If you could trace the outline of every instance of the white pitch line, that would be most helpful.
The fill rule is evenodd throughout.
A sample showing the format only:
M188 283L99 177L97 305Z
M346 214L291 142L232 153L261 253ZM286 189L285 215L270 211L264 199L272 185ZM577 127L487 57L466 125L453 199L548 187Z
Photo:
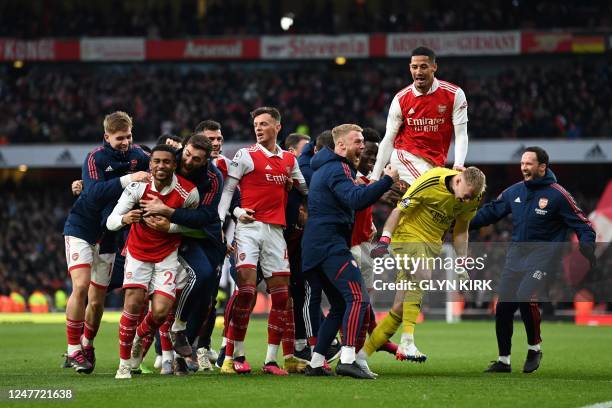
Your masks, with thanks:
M580 407L583 408L612 408L612 399L611 401L601 402L586 406Z

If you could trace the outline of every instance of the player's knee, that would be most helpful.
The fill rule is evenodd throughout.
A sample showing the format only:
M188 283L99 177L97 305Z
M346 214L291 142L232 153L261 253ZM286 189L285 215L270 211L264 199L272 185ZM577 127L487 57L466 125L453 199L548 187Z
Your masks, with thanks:
M82 299L87 298L89 286L89 282L88 282L84 280L76 280L78 281L73 281L72 294L72 296L77 297L75 298Z
M254 284L256 283L257 275L256 269L252 268L238 268L237 273L238 283L239 285L244 284Z

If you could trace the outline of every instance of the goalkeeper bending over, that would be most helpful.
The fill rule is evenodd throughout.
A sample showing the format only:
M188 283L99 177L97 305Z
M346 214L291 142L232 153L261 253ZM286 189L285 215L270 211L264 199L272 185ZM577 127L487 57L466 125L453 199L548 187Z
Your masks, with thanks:
M435 168L428 171L418 178L410 187L386 221L380 241L372 251L372 258L380 257L388 253L392 237L394 255L425 258L434 258L440 255L444 235L454 222L453 243L457 256L461 259L467 255L468 229L470 221L475 215L486 184L485 175L475 167L470 167L461 172L444 168ZM418 288L414 290L398 290L392 308L371 334L356 358L366 359L393 336L401 324L403 324L401 341L396 354L396 359L420 362L425 361L427 357L418 350L414 342L414 331L417 318L421 309L423 291ZM397 282L419 280L424 278L422 270L416 271L400 269L397 276Z

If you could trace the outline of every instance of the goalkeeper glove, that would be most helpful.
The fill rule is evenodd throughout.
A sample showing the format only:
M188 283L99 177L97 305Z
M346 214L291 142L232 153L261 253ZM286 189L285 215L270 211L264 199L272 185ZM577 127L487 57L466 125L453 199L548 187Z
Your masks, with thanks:
M386 236L382 236L379 241L373 249L371 250L370 255L373 259L384 257L385 255L389 255L389 250L390 238Z

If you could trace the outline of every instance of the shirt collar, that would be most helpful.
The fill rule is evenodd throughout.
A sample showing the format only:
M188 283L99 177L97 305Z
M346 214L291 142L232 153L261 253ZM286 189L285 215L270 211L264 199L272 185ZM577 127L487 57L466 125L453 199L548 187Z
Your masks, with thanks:
M427 91L427 95L431 94L437 90L439 86L439 82L434 76L433 80L432 85L428 92ZM412 86L412 90L416 97L417 96L422 96L423 94L419 92L413 83L411 86Z
M273 153L268 150L262 145L258 143L257 145L259 149L261 149L267 157L271 157L276 156L280 157L282 160L283 156L283 151L278 144L274 145L276 146L277 153Z
M155 192L157 192L161 195L166 195L170 193L175 186L177 182L177 178L175 173L172 177L172 181L169 185L162 189L159 193L156 189L154 180L151 181L151 190Z

